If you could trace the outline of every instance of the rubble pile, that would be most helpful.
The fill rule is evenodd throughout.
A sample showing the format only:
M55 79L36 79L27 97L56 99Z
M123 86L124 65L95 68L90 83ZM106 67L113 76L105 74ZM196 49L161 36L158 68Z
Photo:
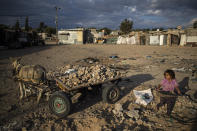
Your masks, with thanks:
M184 111L185 111L186 114L186 111L184 110L191 111L188 113L195 115L196 113L195 109L196 111L196 103L194 101L190 100L188 96L180 96L182 97L178 97L176 101L176 103L174 107L174 112L180 113Z
M191 100L190 100L188 96L178 96L171 116L166 115L167 107L166 105L162 107L158 110L155 110L156 106L156 105L159 101L159 96L156 96L153 102L152 103L145 107L140 105L133 102L132 102L125 108L123 108L126 102L120 103L115 104L111 111L112 111L114 119L120 120L117 122L124 124L125 126L128 125L133 124L133 130L140 126L144 126L148 129L162 129L166 128L166 130L169 130L165 127L169 124L175 124L173 123L179 124L182 122L188 123L189 118L195 119L196 113L196 103ZM116 122L115 120L114 123Z
M121 74L120 72L105 66L101 65L93 65L88 67L77 65L75 66L69 65L62 67L57 70L60 70L55 73L53 73L53 76L58 76L59 79L69 88L76 86L80 86L89 84L103 82L107 80L116 78L121 76Z

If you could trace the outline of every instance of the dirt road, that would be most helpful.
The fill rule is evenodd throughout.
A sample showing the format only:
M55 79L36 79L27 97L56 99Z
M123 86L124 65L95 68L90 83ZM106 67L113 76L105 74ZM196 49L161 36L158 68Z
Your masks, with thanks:
M196 116L197 112L197 82L191 82L190 80L193 68L197 65L197 48L185 47L172 47L150 46L113 45L63 45L59 46L52 46L36 47L14 50L0 50L0 124L0 130L16 129L39 130L114 130L112 129L121 130L188 130L195 129ZM88 57L99 58L108 58L113 55L116 55L120 58L116 58L117 64L129 67L124 71L128 74L120 84L121 94L121 99L117 102L122 105L124 111L139 110L140 120L134 120L124 114L124 118L114 115L113 111L116 106L103 103L100 97L90 94L83 100L73 105L73 109L71 113L67 118L59 119L50 113L46 101L42 100L38 107L35 107L34 98L25 100L24 104L19 104L18 90L18 84L11 79L11 64L8 57L22 57L21 63L25 65L35 64L39 64L45 67L49 71L55 71L59 67L69 64L74 64L78 61ZM167 69L174 69L176 74L176 78L180 85L181 90L189 96L182 96L178 97L174 110L172 114L173 118L168 119L165 115L165 107L156 113L154 109L155 105L159 102L159 98L153 89L154 100L147 108L135 104L135 97L133 94L133 89L139 90L151 88L152 90L163 78L163 72ZM187 83L189 86L189 90L187 90Z

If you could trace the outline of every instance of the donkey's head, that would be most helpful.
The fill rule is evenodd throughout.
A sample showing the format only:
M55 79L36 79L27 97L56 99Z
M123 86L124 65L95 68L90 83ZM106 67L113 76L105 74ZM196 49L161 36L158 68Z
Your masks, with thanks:
M20 62L21 58L16 59L10 58L10 59L12 63L13 71L13 75L16 75L17 69L20 64Z

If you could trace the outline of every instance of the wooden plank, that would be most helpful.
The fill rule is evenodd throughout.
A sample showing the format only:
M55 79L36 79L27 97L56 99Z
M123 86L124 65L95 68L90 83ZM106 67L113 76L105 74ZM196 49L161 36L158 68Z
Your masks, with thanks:
M58 82L56 83L61 84L59 85L63 87L60 87L61 89L67 92L70 91L76 90L81 88L88 87L101 84L114 81L114 82L118 80L119 82L121 79L121 77L117 77L117 78L105 80L106 81L102 81L95 83L90 84L92 83L90 83L77 86L76 86L69 88L59 79L57 78L53 78Z

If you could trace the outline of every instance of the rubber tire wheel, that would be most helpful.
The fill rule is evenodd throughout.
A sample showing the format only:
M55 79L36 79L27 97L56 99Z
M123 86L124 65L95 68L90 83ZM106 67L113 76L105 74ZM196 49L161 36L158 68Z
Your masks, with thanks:
M71 107L72 102L71 101L69 96L65 93L61 91L57 91L59 92L56 92L53 94L52 95L49 99L49 109L50 109L52 113L61 118L64 117L65 117L70 113ZM60 113L57 112L54 108L54 102L57 98L61 98L59 99L63 100L64 104L65 104L66 110Z
M118 87L109 86L104 88L103 87L102 93L102 97L103 101L109 103L109 104L113 104L117 102L119 99L120 95L120 91ZM117 94L117 95L113 100L109 98L111 96L109 96L111 91L112 91L115 90Z

